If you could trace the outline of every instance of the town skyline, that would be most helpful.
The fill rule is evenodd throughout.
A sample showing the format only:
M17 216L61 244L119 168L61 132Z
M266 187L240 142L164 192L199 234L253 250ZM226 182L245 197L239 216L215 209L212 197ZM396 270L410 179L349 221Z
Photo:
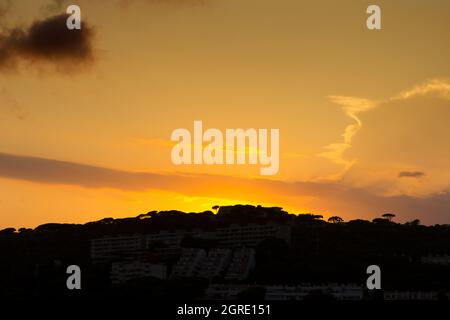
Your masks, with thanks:
M358 220L346 221L336 216L325 221L318 215L292 215L278 207L237 205L219 207L215 206L211 212L185 213L174 210L161 212L153 211L129 218L106 218L81 225L50 223L31 229L0 229L0 245L3 253L0 259L2 267L0 297L27 299L33 297L64 300L101 300L119 297L123 299L144 299L147 303L177 300L251 300L328 301L434 300L447 301L450 297L449 287L450 279L449 268L450 225L423 226L418 220L399 224L394 214L386 214L371 221Z

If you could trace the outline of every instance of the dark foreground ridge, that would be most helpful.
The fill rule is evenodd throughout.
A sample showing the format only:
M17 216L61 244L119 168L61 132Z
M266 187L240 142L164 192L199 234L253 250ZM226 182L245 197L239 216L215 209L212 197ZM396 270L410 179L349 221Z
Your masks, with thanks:
M355 220L345 222L337 216L324 221L321 216L310 214L291 215L277 207L268 208L259 206L238 205L224 207L214 207L212 212L188 213L177 211L154 211L131 218L118 219L108 218L84 224L45 224L33 229L5 229L0 232L0 298L22 298L93 299L131 297L146 299L170 300L185 299L193 300L234 299L301 300L445 300L449 298L450 284L450 225L422 226L418 220L402 224L394 222L395 215L387 214L373 221ZM367 268L372 264L381 268L381 290L367 290ZM69 290L66 282L68 278L67 269L70 265L80 266L81 274L81 290Z

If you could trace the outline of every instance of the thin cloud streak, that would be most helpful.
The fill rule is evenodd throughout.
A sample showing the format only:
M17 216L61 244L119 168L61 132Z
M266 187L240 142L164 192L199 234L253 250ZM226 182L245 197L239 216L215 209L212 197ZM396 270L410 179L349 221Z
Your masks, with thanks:
M425 173L420 171L403 171L399 173L398 177L400 178L404 177L417 178L421 178L425 176Z

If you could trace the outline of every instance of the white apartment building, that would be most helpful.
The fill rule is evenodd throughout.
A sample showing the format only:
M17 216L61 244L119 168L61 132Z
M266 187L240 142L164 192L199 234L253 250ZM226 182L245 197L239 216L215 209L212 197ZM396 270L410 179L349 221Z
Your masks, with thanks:
M201 265L201 263L206 256L206 251L202 249L192 248L183 248L182 253L179 259L173 268L170 277L173 278L193 277L198 275Z
M204 231L200 229L195 229L191 230L162 230L158 232L153 233L145 235L146 247L148 248L154 245L163 244L160 250L168 254L176 254L180 253L182 240L186 237L191 237L207 239L214 239L215 236L214 233Z
M211 284L207 289L205 293L206 299L213 300L235 300L238 294L247 289L251 287L250 285L241 285L235 284L231 285L225 284Z
M180 244L183 238L189 236L206 239L215 239L219 241L219 245L226 248L249 247L254 247L263 240L271 237L285 240L289 245L291 242L291 227L270 222L263 224L250 223L245 225L234 224L211 231L205 231L200 229L190 230L177 230L169 231L165 230L146 235L146 243L147 247L157 243L164 243L167 250L180 248Z
M136 279L147 277L154 277L160 279L166 279L167 275L167 266L160 264L156 264L136 260L132 261L127 261L113 262L111 266L111 271L110 275L111 283L115 285L118 284L124 283L131 280Z
M162 244L160 251L165 254L172 255L179 254L182 249L181 242L185 237L189 236L206 239L218 240L219 247L231 249L245 247L255 247L262 241L268 238L276 238L285 240L289 245L291 241L291 227L270 222L263 224L259 224L253 223L244 225L234 224L211 231L205 231L200 229L188 230L176 230L172 231L164 230L145 235L129 235L105 237L91 240L91 258L94 263L105 263L123 259L127 257L135 257L153 245Z
M247 278L250 272L255 266L255 250L252 248L239 248L234 250L233 257L227 271L225 278L227 280L243 280Z
M163 230L155 233L147 234L146 237L146 241L147 247L157 243L163 243L165 246L173 248L174 247L180 247L180 244L183 239L188 236L196 236L201 232L200 228L195 230Z
M194 277L202 277L210 279L223 273L230 262L232 255L232 251L229 249L218 248L211 250L207 253L204 249L187 248L182 250L182 253L172 271L171 278Z
M338 300L359 300L363 299L363 287L355 284L343 285L332 284L318 285L303 284L296 286L289 286L275 285L263 286L266 290L265 300L303 300L308 294L319 291L324 293L333 295ZM251 287L251 285L241 284L211 284L206 291L206 299L229 300L236 299L238 294Z
M255 251L251 248L245 248L235 249L233 255L233 250L224 248L216 248L211 250L207 253L204 249L184 248L179 259L172 270L171 278L194 277L201 277L211 279L217 276L225 275L225 279L230 280L243 280L247 278L250 271L255 265Z
M291 229L289 226L272 223L261 224L252 223L244 225L234 224L223 228L218 228L215 233L215 237L220 241L220 245L227 248L248 247L255 247L263 240L271 237L285 240L289 245L291 242Z
M224 272L226 268L229 264L232 256L232 252L230 249L216 248L217 249L210 250L205 258L200 262L200 266L198 276L210 279L214 277L219 276Z
M122 236L106 237L91 240L91 258L94 263L105 263L110 262L114 260L121 259L138 255L143 251L144 247L144 238L140 235L126 235Z

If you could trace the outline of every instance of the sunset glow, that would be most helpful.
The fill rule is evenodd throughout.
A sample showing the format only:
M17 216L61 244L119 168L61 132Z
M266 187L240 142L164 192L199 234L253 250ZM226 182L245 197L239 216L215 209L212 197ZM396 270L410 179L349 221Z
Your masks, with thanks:
M426 224L449 223L450 219L450 59L450 2L378 1L383 8L383 29L373 33L365 28L365 2L343 1L250 0L160 1L80 1L85 32L79 40L83 47L72 56L43 55L26 46L17 46L9 30L23 27L22 43L34 35L26 32L33 24L65 13L65 7L49 6L49 0L35 0L23 6L14 0L0 20L0 227L31 227L50 222L81 223L107 217L128 217L155 210L207 211L214 205L249 204L282 207L292 213L314 213L326 216L339 215L347 220L361 218L370 220L385 212L395 212L400 222L419 219ZM178 128L192 129L193 122L201 119L206 127L224 131L228 128L277 128L280 132L280 166L276 175L260 176L260 165L174 165L171 160L171 133ZM260 148L243 148L234 153L260 154Z

